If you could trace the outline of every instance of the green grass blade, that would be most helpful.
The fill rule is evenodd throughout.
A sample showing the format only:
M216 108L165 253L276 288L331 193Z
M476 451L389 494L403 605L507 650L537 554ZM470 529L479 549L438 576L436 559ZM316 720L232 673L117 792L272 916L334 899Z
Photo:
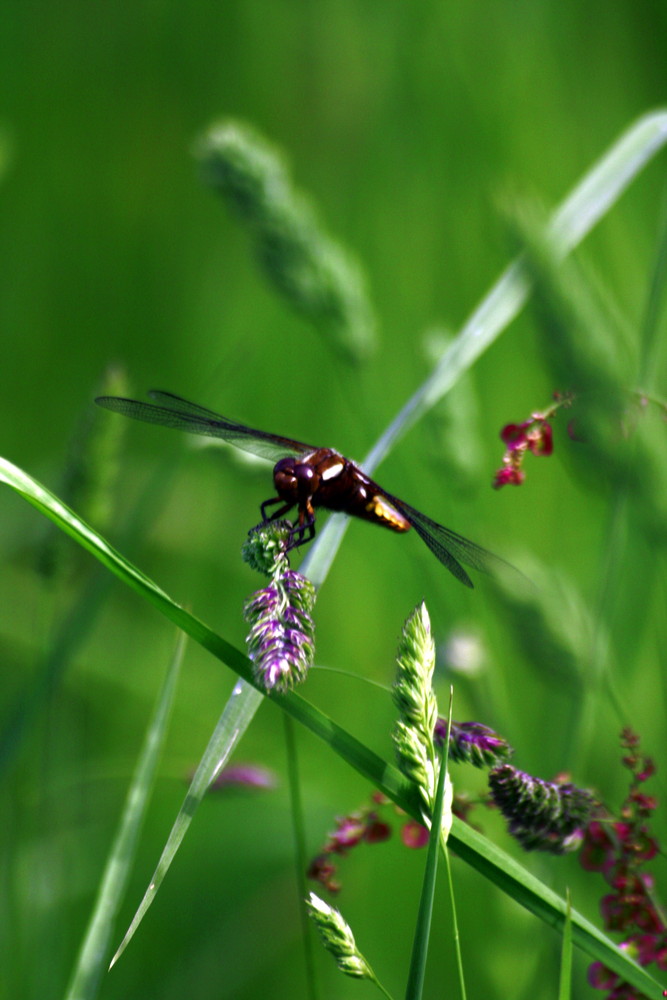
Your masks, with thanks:
M208 787L225 764L252 720L263 698L261 693L240 679L227 703L206 748L172 828L150 883L125 935L111 962L112 967L129 943L155 897Z
M572 972L572 930L571 907L569 889L566 895L566 911L562 942L560 976L558 1000L571 1000Z
M247 682L252 683L251 664L246 656L177 604L46 489L21 470L0 458L0 480L11 486L88 550L122 580L131 586L204 647L242 676ZM449 843L455 853L519 903L548 924L562 930L565 918L565 902L505 853L471 828L455 819ZM297 694L272 695L270 700L286 711L323 740L341 757L415 819L420 820L420 804L414 789L394 767ZM601 961L649 997L662 997L662 987L584 918L572 912L573 942L593 959Z
M126 887L142 822L146 811L158 761L166 733L185 644L185 635L180 632L176 649L159 694L154 715L147 730L145 740L127 796L118 831L113 843L101 881L93 911L64 1000L89 1000L97 995L100 979L107 965L109 942L118 908Z
M438 863L438 857L441 835L443 809L447 771L445 754L441 760L430 831L423 883L406 992L406 1000L419 1000L422 996L429 942Z

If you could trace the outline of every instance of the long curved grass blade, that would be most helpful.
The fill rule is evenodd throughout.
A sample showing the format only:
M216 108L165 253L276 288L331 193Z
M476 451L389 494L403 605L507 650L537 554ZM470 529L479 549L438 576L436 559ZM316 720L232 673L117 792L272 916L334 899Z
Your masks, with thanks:
M519 259L507 268L468 319L443 355L433 372L404 406L362 463L365 471L372 472L398 438L444 395L494 341L516 316L525 303L529 293L529 286ZM630 183L667 142L667 110L661 109L639 118L594 165L553 213L547 225L549 235L564 256L576 247L618 199Z
M529 296L530 286L520 261L515 259L505 270L466 321L430 375L407 401L360 464L371 475L399 439L452 388L519 313ZM648 163L667 142L667 110L660 109L638 119L594 165L550 217L548 225L549 235L565 257L586 236ZM324 525L303 563L303 569L317 587L325 579L349 523L343 515L333 515Z
M14 465L0 458L0 482L5 482L75 539L121 579L136 590L194 639L252 684L251 665L247 657L170 599L167 594L143 574L39 483ZM455 818L449 842L456 854L523 906L554 928L562 929L565 917L565 902L509 856L478 833ZM415 790L397 770L316 708L294 692L280 695L273 694L270 700L289 713L329 745L331 749L415 819L421 820L420 802ZM594 959L601 961L650 998L662 997L662 987L584 918L572 911L573 942Z
M141 826L147 807L159 756L165 737L185 645L185 635L181 632L158 698L154 715L147 730L145 740L129 790L117 834L112 845L101 881L93 911L64 1000L91 1000L97 993L100 979L106 967L109 942L118 908L126 886Z
M115 964L133 936L156 895L208 787L223 767L252 720L263 698L261 693L240 679L227 703L204 752L170 833L150 883L126 933L111 962L111 967Z

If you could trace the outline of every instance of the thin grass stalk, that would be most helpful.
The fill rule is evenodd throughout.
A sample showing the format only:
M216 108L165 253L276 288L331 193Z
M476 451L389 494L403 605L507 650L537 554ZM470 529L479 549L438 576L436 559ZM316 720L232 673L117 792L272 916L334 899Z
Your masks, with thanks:
M100 981L108 961L109 944L116 916L127 885L131 865L135 855L140 830L147 808L160 753L164 743L186 641L185 635L181 632L178 637L176 648L157 700L155 711L147 729L143 747L127 795L117 834L112 845L100 883L97 897L65 996L65 1000L90 1000L97 995Z
M450 854L448 845L450 830L442 830L440 840L444 856L447 876L447 882L451 909L453 933L453 938L460 992L462 1000L466 1000L467 996L460 935ZM453 702L453 688L450 688L450 699L448 721L446 737L444 744L444 750L443 767L448 768Z
M308 996L313 1000L317 1000L319 993L314 956L313 941L310 924L304 902L307 897L307 886L305 874L308 867L308 857L306 848L305 827L298 762L298 753L293 720L287 714L283 713L291 812L295 846L296 883L298 896L297 900L301 923L306 977Z
M572 980L572 937L571 904L569 888L566 892L566 901L567 907L562 939L561 958L558 1000L571 1000Z
M423 990L431 927L437 870L447 770L444 753L440 758L440 762L435 801L432 813L428 849L421 895L406 992L406 1000L421 1000Z

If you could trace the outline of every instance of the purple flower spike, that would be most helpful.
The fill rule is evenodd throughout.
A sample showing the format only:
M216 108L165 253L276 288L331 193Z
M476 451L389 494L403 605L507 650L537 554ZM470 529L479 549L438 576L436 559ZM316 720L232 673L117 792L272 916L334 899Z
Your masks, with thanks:
M473 721L458 723L452 720L450 733L449 760L456 762L468 762L479 768L496 766L508 760L513 752L512 747L489 727L481 723ZM434 731L434 740L439 746L445 741L447 730L447 720L438 718Z
M266 691L285 691L304 680L314 656L314 624L310 614L315 601L315 590L309 580L295 572L282 566L282 571L275 574L270 585L257 592L245 603L244 618L252 625L247 640L248 653L253 662L256 679Z
M492 799L508 822L509 831L526 850L542 850L557 854L567 853L577 849L581 843L595 805L595 800L590 792L578 788L571 783L548 782L519 771L507 763L493 769L488 776Z

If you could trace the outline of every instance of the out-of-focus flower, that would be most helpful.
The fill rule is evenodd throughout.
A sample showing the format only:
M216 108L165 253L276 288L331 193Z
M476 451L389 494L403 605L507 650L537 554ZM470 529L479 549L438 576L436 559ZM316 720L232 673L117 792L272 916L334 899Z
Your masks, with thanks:
M532 413L530 418L518 424L512 423L505 425L499 434L506 448L501 467L496 472L492 486L497 489L507 485L521 485L525 479L525 473L522 466L526 453L530 452L536 456L550 456L553 451L553 430L550 422L560 408L572 404L572 395L555 394L555 402L546 411Z
M333 894L341 890L340 882L336 880L337 866L334 857L340 858L361 843L375 844L385 841L391 836L391 826L379 816L378 807L386 804L387 800L381 794L376 793L371 804L345 816L336 818L336 829L329 834L320 852L310 864L307 874L309 878L319 882Z
M277 782L275 773L260 765L245 763L239 763L230 765L222 769L210 786L209 791L219 791L229 789L245 789L270 790L276 788Z
M486 663L486 652L479 636L472 631L458 629L451 632L444 643L439 649L447 669L462 676L475 677L485 669Z
M512 747L489 727L481 723L473 721L459 723L452 720L450 732L449 759L454 762L468 762L477 767L493 767L509 759L513 752ZM447 730L447 720L439 718L436 723L434 734L435 742L440 745L445 741Z
M548 782L519 771L507 763L491 770L489 780L492 799L508 822L509 831L526 850L542 850L557 854L568 853L579 848L596 802L589 791L580 789L570 782Z
M427 845L430 836L429 831L426 827L414 820L408 820L403 826L401 832L401 839L404 845L411 849L421 848Z
M606 929L623 933L625 937L620 947L629 952L642 966L654 963L663 971L667 969L667 929L663 912L656 899L653 875L642 869L659 851L658 843L651 833L648 822L657 805L656 799L640 790L640 786L656 772L652 758L640 753L638 735L627 727L621 734L621 745L624 751L621 763L631 771L631 784L617 820L593 820L586 829L580 860L586 871L600 871L611 890L601 898L600 907ZM593 987L607 991L607 1000L642 1000L635 988L597 961L589 967L588 978Z

